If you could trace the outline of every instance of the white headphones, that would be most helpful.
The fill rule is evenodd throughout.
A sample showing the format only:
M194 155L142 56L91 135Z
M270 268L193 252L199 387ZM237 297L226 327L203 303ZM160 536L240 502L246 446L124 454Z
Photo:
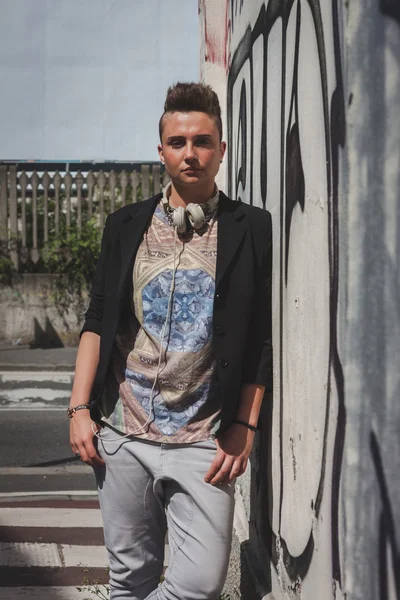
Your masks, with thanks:
M170 206L169 201L169 196L171 192L171 183L170 181L164 189L162 202L166 213L172 225L176 228L178 233L183 234L190 228L197 230L201 229L210 219L218 203L219 193L217 186L215 186L215 191L213 197L207 202L202 204L190 203L185 208L181 206L175 208Z

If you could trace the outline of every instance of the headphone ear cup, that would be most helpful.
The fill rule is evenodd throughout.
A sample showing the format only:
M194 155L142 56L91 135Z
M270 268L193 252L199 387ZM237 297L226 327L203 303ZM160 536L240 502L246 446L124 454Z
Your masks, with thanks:
M178 233L183 233L185 232L187 228L186 221L186 214L185 210L182 206L178 206L173 212L173 223L174 225L177 229Z
M186 208L186 209L190 223L195 230L200 229L204 226L205 222L205 216L203 211L200 205L192 203L189 203Z

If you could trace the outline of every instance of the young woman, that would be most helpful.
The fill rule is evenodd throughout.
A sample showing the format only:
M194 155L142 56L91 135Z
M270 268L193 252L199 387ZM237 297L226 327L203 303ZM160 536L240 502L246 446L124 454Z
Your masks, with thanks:
M90 303L81 335L69 413L71 449L95 470L104 525L105 543L109 553L111 600L195 600L216 599L222 590L227 571L231 542L235 478L245 471L252 445L264 392L272 386L271 306L272 231L270 213L227 198L217 187L214 180L225 153L219 103L211 87L196 83L179 83L169 89L160 123L159 155L171 179L163 194L118 210L107 218ZM164 581L160 584L167 526L170 555Z

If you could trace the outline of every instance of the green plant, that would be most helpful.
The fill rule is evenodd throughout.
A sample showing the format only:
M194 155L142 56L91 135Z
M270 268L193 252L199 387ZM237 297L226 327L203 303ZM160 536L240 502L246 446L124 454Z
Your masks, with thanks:
M110 590L109 585L103 583L96 579L92 580L90 576L91 570L89 567L85 567L81 565L85 574L83 580L82 585L76 588L80 592L85 592L91 594L91 598L87 596L81 600L93 600L93 596L97 597L100 600L109 600ZM109 572L109 568L105 568L105 572L107 576Z
M73 310L77 313L78 319L82 318L86 303L87 293L93 278L100 251L101 232L93 219L85 222L80 233L75 225L67 230L64 226L59 235L54 237L43 251L43 263L47 272L57 275L55 281L54 300L59 314L63 315L69 310Z
M13 281L14 277L16 273L13 262L10 257L8 243L3 240L0 244L0 285L11 285Z
M83 598L82 600L93 600L93 595L102 600L109 600L110 589L109 585L101 583L99 580L92 580L89 575L91 570L89 567L84 567L83 571L85 574L83 581L82 586L77 587L78 592L88 592L92 594L92 598L88 597ZM223 594L216 599L218 600L231 600L230 596L226 594ZM160 583L165 579L161 576ZM109 567L106 570L107 575L109 572Z

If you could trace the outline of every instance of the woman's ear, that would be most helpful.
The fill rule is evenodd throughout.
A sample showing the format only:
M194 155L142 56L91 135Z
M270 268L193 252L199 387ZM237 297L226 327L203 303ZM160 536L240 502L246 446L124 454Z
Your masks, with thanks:
M222 141L220 145L220 157L221 163L223 159L226 151L226 142L224 141Z
M162 146L161 144L158 144L158 152L161 163L164 164L165 161L164 160Z

